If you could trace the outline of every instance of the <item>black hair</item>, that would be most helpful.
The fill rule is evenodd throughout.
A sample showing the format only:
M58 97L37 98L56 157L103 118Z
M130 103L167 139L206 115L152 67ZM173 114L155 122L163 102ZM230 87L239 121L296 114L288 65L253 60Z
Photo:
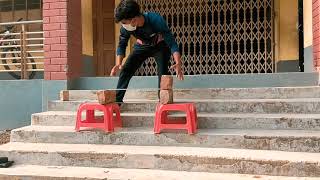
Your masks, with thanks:
M137 16L141 15L140 8L139 4L134 0L122 0L115 10L115 22L118 23L123 20L131 19Z

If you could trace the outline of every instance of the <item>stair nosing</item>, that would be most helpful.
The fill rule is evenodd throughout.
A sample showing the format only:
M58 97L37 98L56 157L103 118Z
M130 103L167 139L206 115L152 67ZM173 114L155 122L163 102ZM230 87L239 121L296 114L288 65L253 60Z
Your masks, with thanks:
M81 144L66 144L44 143L30 143L10 142L10 143L0 146L0 151L11 152L17 152L26 153L30 152L35 153L82 153L105 154L124 154L128 155L165 156L188 156L202 158L224 158L248 160L268 161L272 160L276 161L297 162L302 162L315 163L319 164L320 160L320 153L294 152L290 152L267 150L255 150L241 149L219 148L188 147L153 146L144 146L122 145L113 145Z

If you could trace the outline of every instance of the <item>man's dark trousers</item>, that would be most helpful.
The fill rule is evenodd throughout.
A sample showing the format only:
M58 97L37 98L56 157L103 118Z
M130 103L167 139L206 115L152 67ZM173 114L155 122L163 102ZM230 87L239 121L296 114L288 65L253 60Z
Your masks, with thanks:
M158 44L154 46L146 46L148 45L138 46L136 45L133 51L128 57L126 61L121 70L117 87L117 89L121 89L122 90L117 90L116 100L121 103L122 102L126 92L124 89L128 89L127 88L131 79L146 59L150 57L154 57L156 61L157 65L158 75L158 88L160 88L160 83L162 74L163 75L168 75L169 73L168 68L170 60L171 55L170 48L166 45L167 44L163 41Z

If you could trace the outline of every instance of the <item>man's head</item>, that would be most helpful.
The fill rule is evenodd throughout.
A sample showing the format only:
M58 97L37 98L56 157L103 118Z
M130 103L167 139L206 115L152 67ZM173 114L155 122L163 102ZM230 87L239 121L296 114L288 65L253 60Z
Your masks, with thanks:
M116 23L122 22L121 23L122 25L125 29L130 30L135 30L136 28L139 24L139 17L141 16L140 7L138 3L134 0L122 0L115 10L115 19Z

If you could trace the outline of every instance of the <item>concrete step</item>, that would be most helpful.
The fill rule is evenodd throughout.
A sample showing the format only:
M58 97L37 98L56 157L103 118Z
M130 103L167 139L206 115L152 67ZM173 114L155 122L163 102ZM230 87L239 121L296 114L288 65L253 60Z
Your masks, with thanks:
M198 113L198 124L199 128L203 128L238 129L289 129L312 130L320 130L320 114L225 114L203 113ZM74 126L76 118L76 112L70 111L49 111L47 112L38 113L32 115L32 125L55 126ZM125 127L153 127L154 117L154 113L121 113L123 123ZM171 117L184 117L178 114Z
M163 133L159 135L154 135L152 128L123 128L117 129L113 134L107 134L104 132L95 130L76 132L75 131L73 126L57 126L53 127L45 126L29 126L12 131L11 138L11 142L45 143L76 144L103 144L126 145L151 146L178 146L201 147L224 148L253 149L301 152L320 152L320 131L286 130L261 130L217 129L200 129L196 135L191 136L184 133Z
M83 167L57 166L48 166L26 165L21 165L6 169L0 169L0 179L20 179L27 180L25 179L40 180L129 180L127 179L134 180L193 180L197 179L204 180L254 180L258 179L261 180L315 180L318 178L306 177L302 178L296 177L271 176L255 175L233 174L225 174L213 173L197 172L175 171L136 169L103 168Z
M178 97L182 99L279 99L283 98L287 99L292 98L320 98L320 87L316 86L311 86L309 87L289 87L267 88L226 88L204 89L194 89L184 90L178 89L174 90L174 97ZM125 99L145 99L154 100L158 99L157 89L145 89L135 90L129 89L126 94ZM97 98L96 94L97 90L69 90L69 96L70 100L96 100Z
M196 102L198 112L211 113L320 113L320 98L301 98L299 99L235 99L231 100L219 99L210 100L200 99L181 99L176 102ZM140 101L133 100L125 103L121 108L123 112L154 112L156 107L157 101L149 100L138 100ZM66 102L58 101L51 101L48 105L48 111L76 111L80 104L88 101L70 101Z
M6 156L15 161L17 165L21 164L51 166L77 166L92 167L115 168L144 169L172 170L177 171L190 171L220 173L233 173L262 175L309 177L320 177L320 153L290 152L275 151L234 149L187 147L172 147L150 146L135 146L113 145L59 144L25 143L10 143L5 145L0 146L0 156Z

